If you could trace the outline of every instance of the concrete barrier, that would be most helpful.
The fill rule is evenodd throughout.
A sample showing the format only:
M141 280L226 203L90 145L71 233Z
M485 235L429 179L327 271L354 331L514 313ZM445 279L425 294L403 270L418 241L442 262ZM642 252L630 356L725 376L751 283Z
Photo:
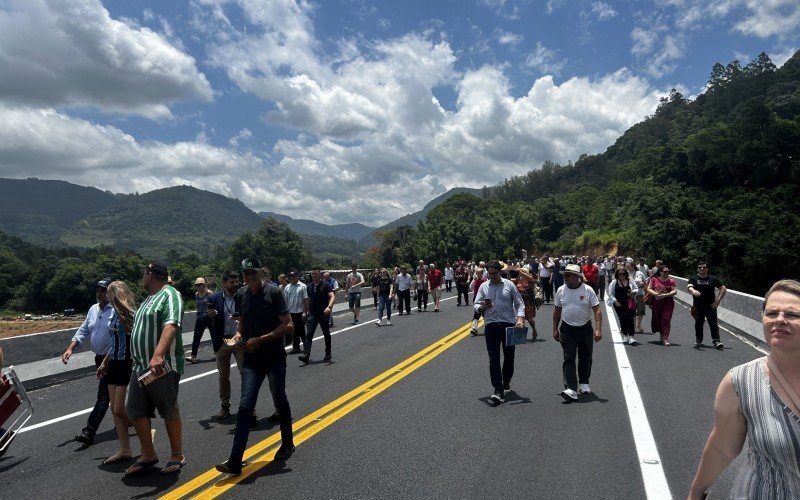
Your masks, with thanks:
M718 310L718 320L721 325L748 339L762 348L768 348L763 333L763 329L761 321L761 314L764 298L729 289ZM687 290L688 278L673 276L678 286L677 300L689 306L693 304L693 297Z

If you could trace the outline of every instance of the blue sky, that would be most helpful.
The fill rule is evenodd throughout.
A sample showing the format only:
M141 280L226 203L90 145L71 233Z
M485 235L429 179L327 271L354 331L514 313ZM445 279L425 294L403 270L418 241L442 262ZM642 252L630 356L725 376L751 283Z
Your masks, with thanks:
M675 86L689 98L702 92L713 64L739 59L743 65L765 50L779 66L800 47L800 4L794 0L679 0L655 1L543 0L339 1L189 0L185 1L0 0L0 177L61 179L117 192L141 192L184 183L238 198L256 211L267 210L330 223L359 222L377 226L420 208L432 198L455 186L481 187L538 167L546 160L565 162L604 151L625 130L654 111L659 99Z

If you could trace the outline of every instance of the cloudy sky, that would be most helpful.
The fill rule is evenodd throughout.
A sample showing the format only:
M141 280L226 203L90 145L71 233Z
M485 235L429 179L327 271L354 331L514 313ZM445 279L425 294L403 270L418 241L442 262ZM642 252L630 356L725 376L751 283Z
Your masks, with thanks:
M743 65L765 50L779 66L800 46L800 3L795 0L414 0L392 1L335 0L300 1L282 0L0 0L0 177L59 179L118 192L142 192L183 183L238 198L255 211L267 210L329 223L360 222L376 226L418 209L435 196L454 186L480 187L539 167L544 160L565 162L605 150L622 132L654 111L660 97L674 86L690 97L702 92L713 64L739 59Z

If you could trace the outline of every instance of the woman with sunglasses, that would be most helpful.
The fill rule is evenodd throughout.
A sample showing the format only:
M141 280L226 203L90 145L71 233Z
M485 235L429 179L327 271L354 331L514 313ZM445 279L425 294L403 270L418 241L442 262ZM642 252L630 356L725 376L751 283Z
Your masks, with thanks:
M651 303L652 311L651 325L653 334L660 333L662 344L665 346L670 346L669 337L671 329L671 320L675 306L674 297L677 292L676 282L669 275L670 271L669 266L661 265L657 276L653 276L648 283L648 292L652 297Z
M608 286L608 290L606 299L606 303L614 308L619 321L620 327L623 337L623 343L634 345L638 344L634 337L635 332L634 325L634 314L636 309L635 296L638 291L638 287L634 281L630 279L629 272L625 267L619 266L614 273L614 278Z
M395 295L394 290L394 280L390 277L386 268L382 268L378 282L379 305L378 316L375 322L376 326L381 326L384 309L386 310L387 320L386 325L391 325L391 319L392 301Z

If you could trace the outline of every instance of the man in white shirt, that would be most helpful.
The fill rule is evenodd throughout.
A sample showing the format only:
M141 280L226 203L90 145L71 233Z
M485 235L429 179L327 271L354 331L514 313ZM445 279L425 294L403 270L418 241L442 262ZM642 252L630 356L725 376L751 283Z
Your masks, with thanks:
M505 391L510 390L510 384L514 371L515 346L505 346L505 332L507 327L524 328L524 303L520 293L512 282L500 276L501 264L496 259L488 263L486 271L489 276L489 280L481 284L476 295L473 305L475 312L483 314L485 323L484 334L490 361L490 377L495 392L488 398L495 406L504 402ZM501 346L503 353L503 363L501 369L500 358Z
M568 264L563 272L565 284L558 289L555 295L553 318L553 338L561 343L564 357L563 370L564 390L561 394L567 401L578 400L578 391L586 394L591 393L589 382L591 372L593 343L602 340L602 316L599 305L599 300L591 287L583 283L581 269L577 264ZM592 336L592 316L595 321L594 336ZM576 379L576 353L578 357L578 376Z
M403 310L405 309L407 315L411 315L411 310L410 306L411 302L411 296L412 276L407 271L406 267L402 265L400 274L398 274L395 280L395 289L397 290L398 298L398 305L399 315L404 315Z
M354 317L352 325L358 324L359 320L359 316L361 299L361 289L365 282L364 277L357 269L356 265L353 264L351 273L348 274L346 278L346 284L348 292L348 298L349 308L353 313Z
M299 281L299 273L296 269L292 269L289 274L289 283L284 287L283 292L284 296L293 324L293 334L290 338L286 336L287 345L291 339L292 347L291 354L301 354L300 344L305 335L305 325L308 314L309 303L309 299L306 285Z
M553 297L552 276L552 272L554 264L548 253L544 253L538 267L540 281L544 294L545 302L549 304Z
M454 278L454 270L451 266L450 263L446 263L444 271L444 276L445 282L446 292L450 293L452 289L452 285Z

